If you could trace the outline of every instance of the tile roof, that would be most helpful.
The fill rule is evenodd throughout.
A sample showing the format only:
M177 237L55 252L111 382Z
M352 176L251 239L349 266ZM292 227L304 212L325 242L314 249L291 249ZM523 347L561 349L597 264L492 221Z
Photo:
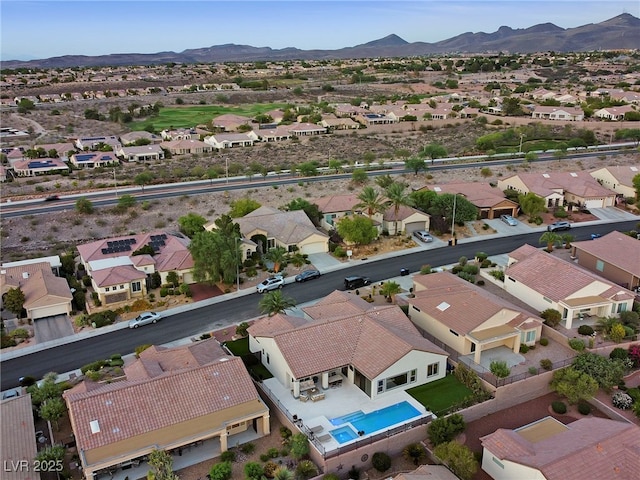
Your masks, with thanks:
M302 378L347 365L352 365L369 378L374 378L413 350L429 352L441 355L448 354L421 336L419 332L398 306L394 305L382 306L372 306L358 297L349 293L336 291L312 307L306 307L303 312L310 316L315 315L311 321L293 325L288 330L283 318L272 321L272 317L259 319L248 330L252 336L268 336L273 338L293 374L297 378ZM275 331L265 335L267 321L271 324ZM360 301L367 305L361 305Z
M553 193L570 193L582 198L605 197L610 197L616 194L599 184L588 172L582 171L577 172L559 172L537 173L520 173L508 178L503 181L507 183L513 178L519 178L526 186L528 190L540 196L545 197Z
M636 478L640 469L640 427L633 424L601 418L590 417L580 419L567 425L567 429L536 442L527 441L517 430L500 429L480 439L483 446L498 458L531 467L540 471L547 480L619 479L624 480Z
M103 287L129 283L133 281L147 278L145 272L140 271L129 265L121 265L123 266L118 266L95 271L92 272L92 277L95 283L99 287Z
M449 272L414 276L414 282L423 286L424 290L415 289L415 297L408 300L409 304L418 308L439 322L445 325L459 334L469 334L489 320L499 314L504 324L518 326L528 321L541 324L542 320L537 316L518 307L505 300L482 289L464 280Z
M0 427L0 437L2 441L2 453L3 467L2 476L3 480L40 480L40 472L34 472L32 468L10 468L11 465L17 465L21 461L28 461L28 466L33 467L33 460L37 453L31 396L26 394L9 399L0 401L0 416L2 420Z
M420 465L417 469L410 472L402 473L393 478L396 480L458 480L458 477L456 476L443 465Z
M629 272L636 276L640 276L640 241L632 237L617 231L614 231L599 238L593 240L587 241L572 242L572 246L579 252L584 252L594 256L603 261L619 268L624 271Z
M599 169L597 169L590 172L593 177L596 172L604 170L608 171L618 182L618 183L626 186L633 187L633 177L640 173L640 164L635 166L610 166Z
M178 251L170 251L162 253L155 258L156 265L156 269L161 272L176 270L185 270L193 268L194 262L192 255L188 250L180 250Z
M390 206L384 211L383 216L383 220L388 221L394 221L396 220L401 221L406 219L415 214L427 218L431 218L428 214L414 208L406 206L401 205L398 210L396 216L396 211L394 207Z
M5 285L14 288L20 287L23 284L35 273L39 271L46 271L51 272L51 265L47 262L36 262L38 263L25 264L16 266L4 267L0 268L0 286L4 287Z
M526 256L522 257L522 247L514 252L521 259L511 264L505 269L505 274L555 302L562 301L575 295L588 286L592 287L590 295L595 295L593 287L598 286L599 290L598 295L607 298L625 289L576 265L537 249L529 250ZM553 272L554 281L549 282L549 272ZM508 257L512 258L512 252Z
M141 362L145 360L161 369L166 358L170 357L161 372L157 367L148 377L140 376L134 379L100 385L96 388L72 388L64 393L73 423L78 450L91 450L189 421L242 404L255 403L256 409L264 407L241 359L224 355L202 365L202 350L210 349L215 339L197 348L196 353L186 351L184 347L176 347L173 353L157 350L142 356ZM91 424L94 420L99 426L99 432L92 433ZM188 356L187 360L180 360L180 353ZM207 429L218 426L207 425Z
M160 230L141 234L130 235L108 238L84 244L78 245L77 248L83 262L87 262L107 258L115 258L125 256L130 256L136 250L151 242L151 236L166 234L165 245L160 245L157 253L161 254L168 251L174 251L187 250L190 242L188 238L179 236ZM108 242L132 239L134 239L136 243L131 245L131 250L122 252L102 253L102 249L108 248Z
M359 203L357 195L353 194L345 194L341 195L334 195L321 197L310 201L310 203L317 205L320 212L324 213L347 212L352 211L355 205Z
M262 206L241 218L236 219L241 231L245 237L256 230L266 231L268 236L275 238L286 244L295 244L304 240L313 235L318 235L322 237L328 238L327 235L317 230L304 211L300 210L286 212L270 207Z
M453 183L430 185L424 188L440 193L461 194L471 203L477 207L482 208L489 208L500 203L510 203L517 207L517 203L510 200L505 197L503 192L498 188L492 187L489 183L483 182L467 182L465 183Z
M24 308L29 309L72 301L73 296L66 278L57 277L50 273L48 273L44 270L40 270L32 275L24 284L21 288L25 297Z

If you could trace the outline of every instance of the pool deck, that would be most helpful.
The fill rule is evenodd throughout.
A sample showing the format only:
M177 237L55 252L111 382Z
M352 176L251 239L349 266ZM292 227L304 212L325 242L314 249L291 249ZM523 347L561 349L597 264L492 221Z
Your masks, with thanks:
M284 388L276 378L264 380L263 384L291 415L295 415L301 422L300 429L320 440L325 451L333 450L348 444L349 442L340 444L330 435L330 431L340 427L332 424L329 419L344 416L360 409L364 414L405 401L417 409L420 415L407 420L407 422L426 416L431 415L423 406L404 391L386 393L380 398L374 401L354 385L345 382L339 387L320 391L325 394L325 398L315 402L311 400L304 402L293 397L290 391ZM403 421L386 428L390 429L402 425ZM370 434L366 434L353 440L354 441L366 438ZM382 431L370 432L376 434Z

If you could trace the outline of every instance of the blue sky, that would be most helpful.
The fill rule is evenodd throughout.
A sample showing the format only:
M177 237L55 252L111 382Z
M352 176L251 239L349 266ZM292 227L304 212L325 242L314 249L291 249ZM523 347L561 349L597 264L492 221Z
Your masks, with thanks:
M83 0L0 0L0 60L45 58L63 55L99 55L113 53L153 53L163 51L179 51L229 43L282 48L291 46L306 49L335 49L364 43L394 33L408 41L438 42L465 32L493 32L503 25L514 28L525 28L541 23L551 22L562 28L571 28L590 23L598 23L626 12L640 18L640 1L520 0L432 0L410 1L364 0L215 1L207 0L184 1L142 0L118 1Z

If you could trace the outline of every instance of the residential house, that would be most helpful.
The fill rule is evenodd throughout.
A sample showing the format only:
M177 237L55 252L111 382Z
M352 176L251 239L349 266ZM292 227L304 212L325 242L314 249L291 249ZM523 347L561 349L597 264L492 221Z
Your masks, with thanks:
M640 292L640 241L636 238L617 231L613 231L606 235L592 240L571 243L572 258L576 258L579 265L605 278L610 281L636 292Z
M247 133L226 133L209 136L204 139L204 142L210 145L217 150L221 150L229 148L252 146L259 138L255 132L252 131Z
M311 200L310 203L317 205L318 209L322 215L320 226L328 231L332 230L336 228L336 224L342 217L361 212L355 212L354 208L360 201L355 194L342 194L340 195L334 195L326 196Z
M635 166L610 166L601 168L590 172L591 176L597 180L601 185L615 192L619 195L625 198L637 198L637 194L633 182L633 178L640 174L640 165Z
M158 144L162 142L162 137L152 133L142 130L144 131L136 131L123 134L120 136L120 140L123 145L128 146L134 145L136 141L141 140L146 140L153 144Z
M358 114L355 118L355 120L363 125L368 126L398 123L398 120L390 117L385 114L379 113L370 113L366 113Z
M51 470L54 469L37 469L33 468L35 464L34 460L37 454L37 439L35 433L33 406L30 394L24 394L16 397L0 401L0 415L2 419L0 427L0 437L2 446L3 464L3 471L2 476L3 480L40 480L40 471Z
M355 117L358 115L367 113L367 109L360 106L353 106L355 105L340 103L342 104L337 104L333 105L335 112L336 117Z
M194 139L187 139L181 140L175 140L165 141L160 144L162 148L168 151L173 155L196 154L208 153L214 150L212 146L204 142Z
M207 440L218 439L211 447L218 453L238 444L237 435L251 433L254 439L270 433L269 410L260 397L241 359L227 355L214 339L171 348L152 346L144 350L134 362L124 366L125 380L109 383L95 383L88 379L63 393L68 410L84 477L88 479L99 478L101 474L114 471L120 468L136 468L152 450L183 452L182 448L198 445ZM146 476L147 467L138 475Z
M624 120L625 114L629 112L633 112L636 111L632 106L628 105L613 107L607 107L597 110L593 113L593 117L602 119L607 120L616 121L620 121Z
M291 134L288 126L282 125L281 127L280 125L274 128L260 129L257 131L260 141L267 142L283 141L291 138Z
M3 296L10 288L19 288L23 292L25 299L24 306L28 319L34 320L55 315L67 315L71 313L73 295L66 279L53 275L51 264L44 259L38 259L44 261L15 264L11 266L3 265L0 269L0 288Z
M23 177L28 177L53 173L68 172L70 170L67 164L59 158L39 158L35 159L26 159L10 161L11 167L16 176Z
M421 330L436 338L460 354L472 356L475 363L480 365L482 353L498 347L506 347L518 354L521 344L533 345L540 339L542 328L542 319L486 291L449 272L440 272L431 274L414 276L414 297L409 299L409 318Z
M615 194L602 186L587 172L573 172L527 173L516 174L506 178L498 179L498 186L499 190L513 189L523 195L531 192L544 199L547 208L556 208L560 206L572 205L588 209L609 207L615 205Z
M96 269L91 272L91 280L92 286L102 304L108 305L119 302L124 302L136 298L143 298L147 292L147 287L146 282L147 274L131 265L116 265L100 269Z
M34 145L33 149L38 149L42 148L48 153L52 151L55 151L60 159L66 162L69 158L68 157L69 152L75 152L76 149L74 144L70 142L61 142L63 143L45 144L38 144Z
M480 108L464 107L458 112L460 118L473 118L477 117L480 113Z
M196 140L199 138L194 128L180 128L178 129L172 129L168 130L166 129L161 131L161 136L164 141L191 140Z
M292 136L300 137L305 136L309 136L326 134L328 129L322 126L309 123L297 123L289 126L289 131Z
M163 160L164 158L164 151L159 144L148 144L150 145L136 146L125 146L116 151L116 155L120 156L124 161L131 162L147 162Z
M527 244L510 253L503 287L506 291L538 311L554 309L560 312L567 329L572 328L573 319L587 315L601 317L618 317L621 312L631 310L633 305L634 295L624 288L571 262L566 261Z
M432 185L422 188L431 190L439 194L446 193L462 196L477 208L481 219L495 219L505 214L517 217L519 208L518 204L506 198L502 190L492 186L488 183L484 182L468 182L464 183L453 183Z
M413 232L420 230L429 230L430 222L430 215L423 212L412 207L405 206L401 206L396 210L394 206L389 206L382 214L382 228L392 235L403 233L410 236Z
M326 391L334 381L344 382L357 387L371 399L377 399L388 394L424 384L445 377L447 353L422 337L397 305L373 306L356 295L337 290L313 305L302 308L305 318L281 314L259 319L248 328L250 351L259 355L262 362L286 390L290 390L294 398L299 398L306 385L318 382L320 388Z
M303 210L291 211L283 211L270 207L263 206L240 218L236 219L243 237L255 242L254 236L262 236L266 238L266 245L261 246L263 252L276 247L283 247L289 252L297 251L303 254L322 253L328 252L328 236L317 229ZM209 224L204 227L209 230L215 228L215 224Z
M110 146L114 151L118 149L121 145L119 139L115 136L95 136L91 137L82 137L75 140L75 144L78 150L85 151L94 150L102 144Z
M532 112L532 118L537 119L557 120L568 121L582 121L584 118L584 113L582 109L578 107L563 107L545 106L537 105Z
M482 469L495 480L531 479L558 480L609 479L635 479L640 469L640 427L631 423L617 421L606 418L584 417L566 425L550 416L539 420L516 429L498 429L493 433L480 438L483 448Z
M325 128L329 131L338 130L351 130L358 129L361 125L352 119L348 117L341 117L339 118L323 118L319 125Z
M211 123L213 127L221 130L225 132L233 132L238 130L242 126L251 125L252 119L248 117L243 116L234 114L224 114L216 117L212 119Z
M91 169L99 167L108 166L112 164L119 164L119 160L114 152L85 152L81 153L77 153L72 155L70 160L73 165L79 168L91 168Z
M451 472L448 468L443 465L422 465L410 472L401 473L394 477L389 477L395 480L459 480L459 478Z

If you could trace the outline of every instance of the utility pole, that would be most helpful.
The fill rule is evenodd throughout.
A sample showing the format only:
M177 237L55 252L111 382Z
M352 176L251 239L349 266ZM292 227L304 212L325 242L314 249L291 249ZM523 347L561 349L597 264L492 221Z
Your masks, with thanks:
M451 241L451 246L455 246L455 220L456 206L457 194L454 194L453 208L452 221L451 232L452 236Z
M118 198L117 182L116 175L116 170L115 167L113 170L114 182L115 194L117 200Z

